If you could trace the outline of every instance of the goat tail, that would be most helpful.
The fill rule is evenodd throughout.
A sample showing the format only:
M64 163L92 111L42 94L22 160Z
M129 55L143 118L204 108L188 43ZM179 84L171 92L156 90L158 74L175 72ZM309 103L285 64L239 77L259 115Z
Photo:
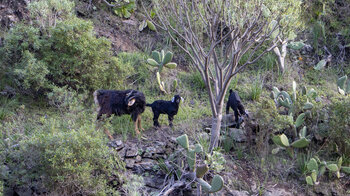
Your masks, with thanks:
M147 102L146 106L151 107L152 107L152 104L148 104Z

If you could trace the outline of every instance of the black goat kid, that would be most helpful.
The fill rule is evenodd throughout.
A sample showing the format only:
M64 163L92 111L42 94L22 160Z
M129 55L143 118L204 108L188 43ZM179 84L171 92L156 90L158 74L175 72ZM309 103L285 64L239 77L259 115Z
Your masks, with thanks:
M238 128L239 130L240 125L239 116L246 115L249 119L249 115L246 112L241 100L237 92L234 91L233 92L231 88L229 92L230 93L228 101L226 107L226 114L230 114L229 113L230 106L233 109L235 117L236 124L236 128Z
M158 120L160 114L166 114L168 115L169 125L171 127L173 126L172 122L174 118L174 117L177 113L179 108L179 105L182 99L183 98L178 95L175 95L172 99L171 101L159 100L155 101L151 104L146 104L146 106L148 106L152 108L152 111L154 115L153 119L155 128L156 127L160 127Z
M98 105L97 113L97 118L99 121L104 113L108 117L113 114L117 116L127 114L131 114L132 120L134 121L135 129L136 134L140 134L139 129L143 130L141 124L141 113L144 113L146 103L144 94L139 91L129 89L129 90L120 91L118 90L96 90L93 95L94 95L94 100L97 106ZM113 139L108 130L104 130L112 140Z

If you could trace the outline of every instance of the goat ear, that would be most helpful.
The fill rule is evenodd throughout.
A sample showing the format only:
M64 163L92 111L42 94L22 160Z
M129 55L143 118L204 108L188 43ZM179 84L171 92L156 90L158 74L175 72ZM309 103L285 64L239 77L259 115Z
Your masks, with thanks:
M176 101L175 100L175 97L173 97L171 101L172 102Z
M134 98L130 99L129 98L128 105L129 106L131 106L135 103L136 99Z
M181 96L181 101L184 102L184 98L182 97Z

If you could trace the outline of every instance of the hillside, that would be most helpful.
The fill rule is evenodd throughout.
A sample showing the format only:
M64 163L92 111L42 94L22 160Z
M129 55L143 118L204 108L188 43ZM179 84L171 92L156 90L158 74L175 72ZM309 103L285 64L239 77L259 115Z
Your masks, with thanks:
M310 2L290 0L285 4L274 1L264 1L262 5L249 1L253 6L242 5L230 0L224 1L235 11L220 9L221 2L209 2L207 8L182 1L160 1L102 0L37 0L9 0L0 2L0 195L215 195L231 195L235 196L254 195L276 196L297 195L350 195L350 81L345 76L350 77L349 28L350 2ZM162 113L159 118L160 127L154 126L154 111L147 105L140 116L143 131L133 116L133 108L140 103L137 96L130 98L137 91L143 92L147 104L159 100L171 101L175 95L180 95L179 107L170 127L168 115ZM112 113L125 115L102 116L103 120L95 120L99 110L92 95L96 89L133 90L114 105L105 93L101 112L111 107ZM245 109L240 112L239 121L235 121L234 106L226 113L226 105L231 98L230 89L237 92ZM202 24L202 20L212 22L211 29ZM274 48L270 48L274 43L279 49L280 57ZM215 140L215 126L220 136ZM161 106L163 110L170 110L168 106ZM106 136L109 131L114 139ZM139 126L140 134L134 129ZM284 17L291 21L286 23Z

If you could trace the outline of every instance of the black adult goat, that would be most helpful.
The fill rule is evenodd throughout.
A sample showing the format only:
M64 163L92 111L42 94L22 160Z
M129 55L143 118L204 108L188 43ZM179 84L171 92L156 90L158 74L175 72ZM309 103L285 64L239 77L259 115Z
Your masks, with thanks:
M171 127L173 126L172 122L174 118L178 111L180 102L183 98L178 95L175 95L172 99L171 101L159 100L155 101L151 104L146 104L146 106L148 106L152 108L152 111L154 115L153 119L155 128L156 127L160 127L158 120L160 114L166 114L168 115L169 125Z
M105 114L107 118L113 114L117 116L127 114L131 114L132 119L134 122L135 128L135 132L139 135L139 129L143 130L141 124L141 113L144 113L146 103L144 94L140 91L134 90L128 89L130 90L122 90L124 91L116 90L96 90L93 94L95 103L98 105L97 113L97 120L100 120L103 114ZM106 132L111 139L114 139L106 129L105 133Z
M230 106L233 109L235 117L236 124L236 128L238 128L239 130L240 125L239 116L246 115L248 118L249 116L245 110L245 109L239 96L237 92L234 91L233 92L231 88L229 92L230 93L228 101L226 107L226 114L230 114L229 113Z

